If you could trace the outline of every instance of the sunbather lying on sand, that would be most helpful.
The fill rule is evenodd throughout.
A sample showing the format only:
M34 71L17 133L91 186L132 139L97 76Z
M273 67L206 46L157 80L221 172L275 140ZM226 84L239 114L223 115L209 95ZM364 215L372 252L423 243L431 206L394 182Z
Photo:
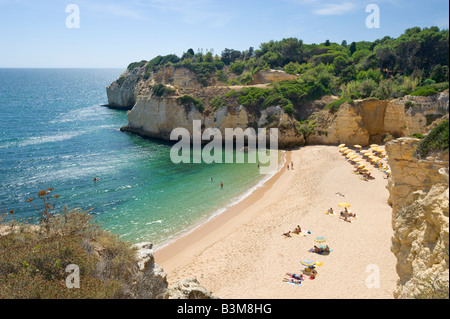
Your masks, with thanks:
M322 246L320 247L314 246L314 249L312 251L319 254L330 253L330 249L328 245L324 247Z
M294 279L290 278L292 279L285 278L284 277L283 282L287 282L292 283L299 285L303 282L302 281Z
M304 278L303 274L296 274L286 273L286 275L292 278L298 280L302 280L300 281L304 280Z
M340 219L342 219L347 222L351 223L351 222L343 211L342 213L341 211L340 215Z
M287 237L291 237L290 233L292 232L290 231L288 232L283 234L283 236Z

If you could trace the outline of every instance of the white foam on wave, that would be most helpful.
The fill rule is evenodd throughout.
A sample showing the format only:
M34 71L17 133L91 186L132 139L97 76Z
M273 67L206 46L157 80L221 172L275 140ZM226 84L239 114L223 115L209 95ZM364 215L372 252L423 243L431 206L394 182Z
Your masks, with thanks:
M91 106L82 108L72 110L66 113L64 113L56 117L54 120L50 121L51 124L77 122L89 120L103 119L103 114L98 111L103 110L98 106Z
M26 138L20 141L11 142L0 146L0 148L20 147L24 147L32 145L38 145L42 144L49 143L59 142L72 139L73 138L81 135L86 132L80 131L75 132L67 132L50 135L39 136Z

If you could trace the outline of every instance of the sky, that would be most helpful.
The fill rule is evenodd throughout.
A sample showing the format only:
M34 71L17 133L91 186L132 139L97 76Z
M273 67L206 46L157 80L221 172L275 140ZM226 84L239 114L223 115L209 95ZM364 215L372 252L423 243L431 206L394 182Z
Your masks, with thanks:
M408 0L246 0L132 0L128 1L110 0L89 1L85 0L0 0L0 68L117 68L124 69L132 62L151 59L159 55L175 54L180 56L191 47L196 53L199 49L210 50L219 55L226 48L246 51L250 46L258 49L261 43L291 37L300 38L305 44L322 43L328 40L332 42L373 41L387 36L398 37L408 28L437 26L442 29L449 29L449 2L445 0L430 0L426 1ZM379 27L369 28L366 24L367 19L373 22L374 11L366 11L366 7L374 3L379 9Z

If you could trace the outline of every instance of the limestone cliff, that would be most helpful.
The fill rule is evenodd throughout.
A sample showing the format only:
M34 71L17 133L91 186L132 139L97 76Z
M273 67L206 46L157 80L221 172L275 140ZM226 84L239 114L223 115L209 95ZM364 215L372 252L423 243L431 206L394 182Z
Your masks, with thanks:
M383 100L371 99L348 101L336 110L326 108L331 103L339 98L327 95L316 101L307 103L295 112L294 117L288 116L279 105L263 109L248 109L241 105L227 105L220 107L211 106L213 98L240 89L246 86L227 86L218 80L217 75L211 75L209 79L210 86L205 87L194 72L184 67L166 66L147 75L145 65L132 69L127 69L122 76L107 88L108 106L128 109L128 124L122 130L148 137L169 140L170 133L174 128L181 127L188 129L192 133L192 120L202 121L202 129L217 128L224 134L224 128L243 128L252 127L266 128L275 127L279 129L279 147L292 147L308 144L357 144L366 146L372 143L383 144L387 136L395 138L409 136L415 133L425 134L436 119L443 117L449 113L449 90L429 97L407 96L392 100ZM264 87L274 82L295 79L297 76L274 70L262 70L253 75L253 80L249 86ZM178 104L177 99L183 96L191 96L204 102L204 108ZM162 85L169 90L169 94L155 95L153 91L154 85ZM306 124L300 125L297 119L308 119Z
M390 193L389 202L392 207L393 213L392 223L394 231L394 235L392 239L392 250L397 258L397 270L399 277L398 285L394 294L395 298L410 298L418 293L425 280L433 280L437 279L448 284L449 272L449 160L448 151L440 153L435 153L424 159L415 158L414 153L420 140L412 138L401 138L385 144L392 173L388 183L388 189Z
M137 269L128 281L124 291L123 298L132 299L217 299L204 288L200 284L196 279L188 279L180 281L171 286L168 285L166 275L163 269L154 262L152 244L148 243L135 244L137 259Z
M345 143L366 146L372 143L382 144L387 134L397 138L409 136L415 133L424 134L428 131L433 122L449 113L449 90L429 97L409 96L392 100L379 100L375 99L357 100L342 105L336 113L329 110L321 110L313 114L314 125L312 134L307 137L308 144L338 144Z

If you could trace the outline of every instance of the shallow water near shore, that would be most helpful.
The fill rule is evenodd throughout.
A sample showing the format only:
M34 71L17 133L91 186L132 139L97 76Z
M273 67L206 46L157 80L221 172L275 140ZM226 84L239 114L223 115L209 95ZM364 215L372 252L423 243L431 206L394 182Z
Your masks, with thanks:
M51 187L55 188L54 193L59 195L57 209L66 205L70 208L92 209L95 219L123 239L132 242L149 241L156 244L165 242L219 213L226 207L238 201L270 176L260 174L256 163L208 164L173 164L170 158L171 144L146 139L122 132L118 128L127 124L126 112L102 107L107 103L106 87L123 73L121 69L0 69L0 210L7 211L13 209L15 218L37 222L37 211L25 200L36 196L39 191ZM93 181L94 176L100 178L98 182ZM219 187L222 180L224 187ZM35 200L36 205L42 204Z

